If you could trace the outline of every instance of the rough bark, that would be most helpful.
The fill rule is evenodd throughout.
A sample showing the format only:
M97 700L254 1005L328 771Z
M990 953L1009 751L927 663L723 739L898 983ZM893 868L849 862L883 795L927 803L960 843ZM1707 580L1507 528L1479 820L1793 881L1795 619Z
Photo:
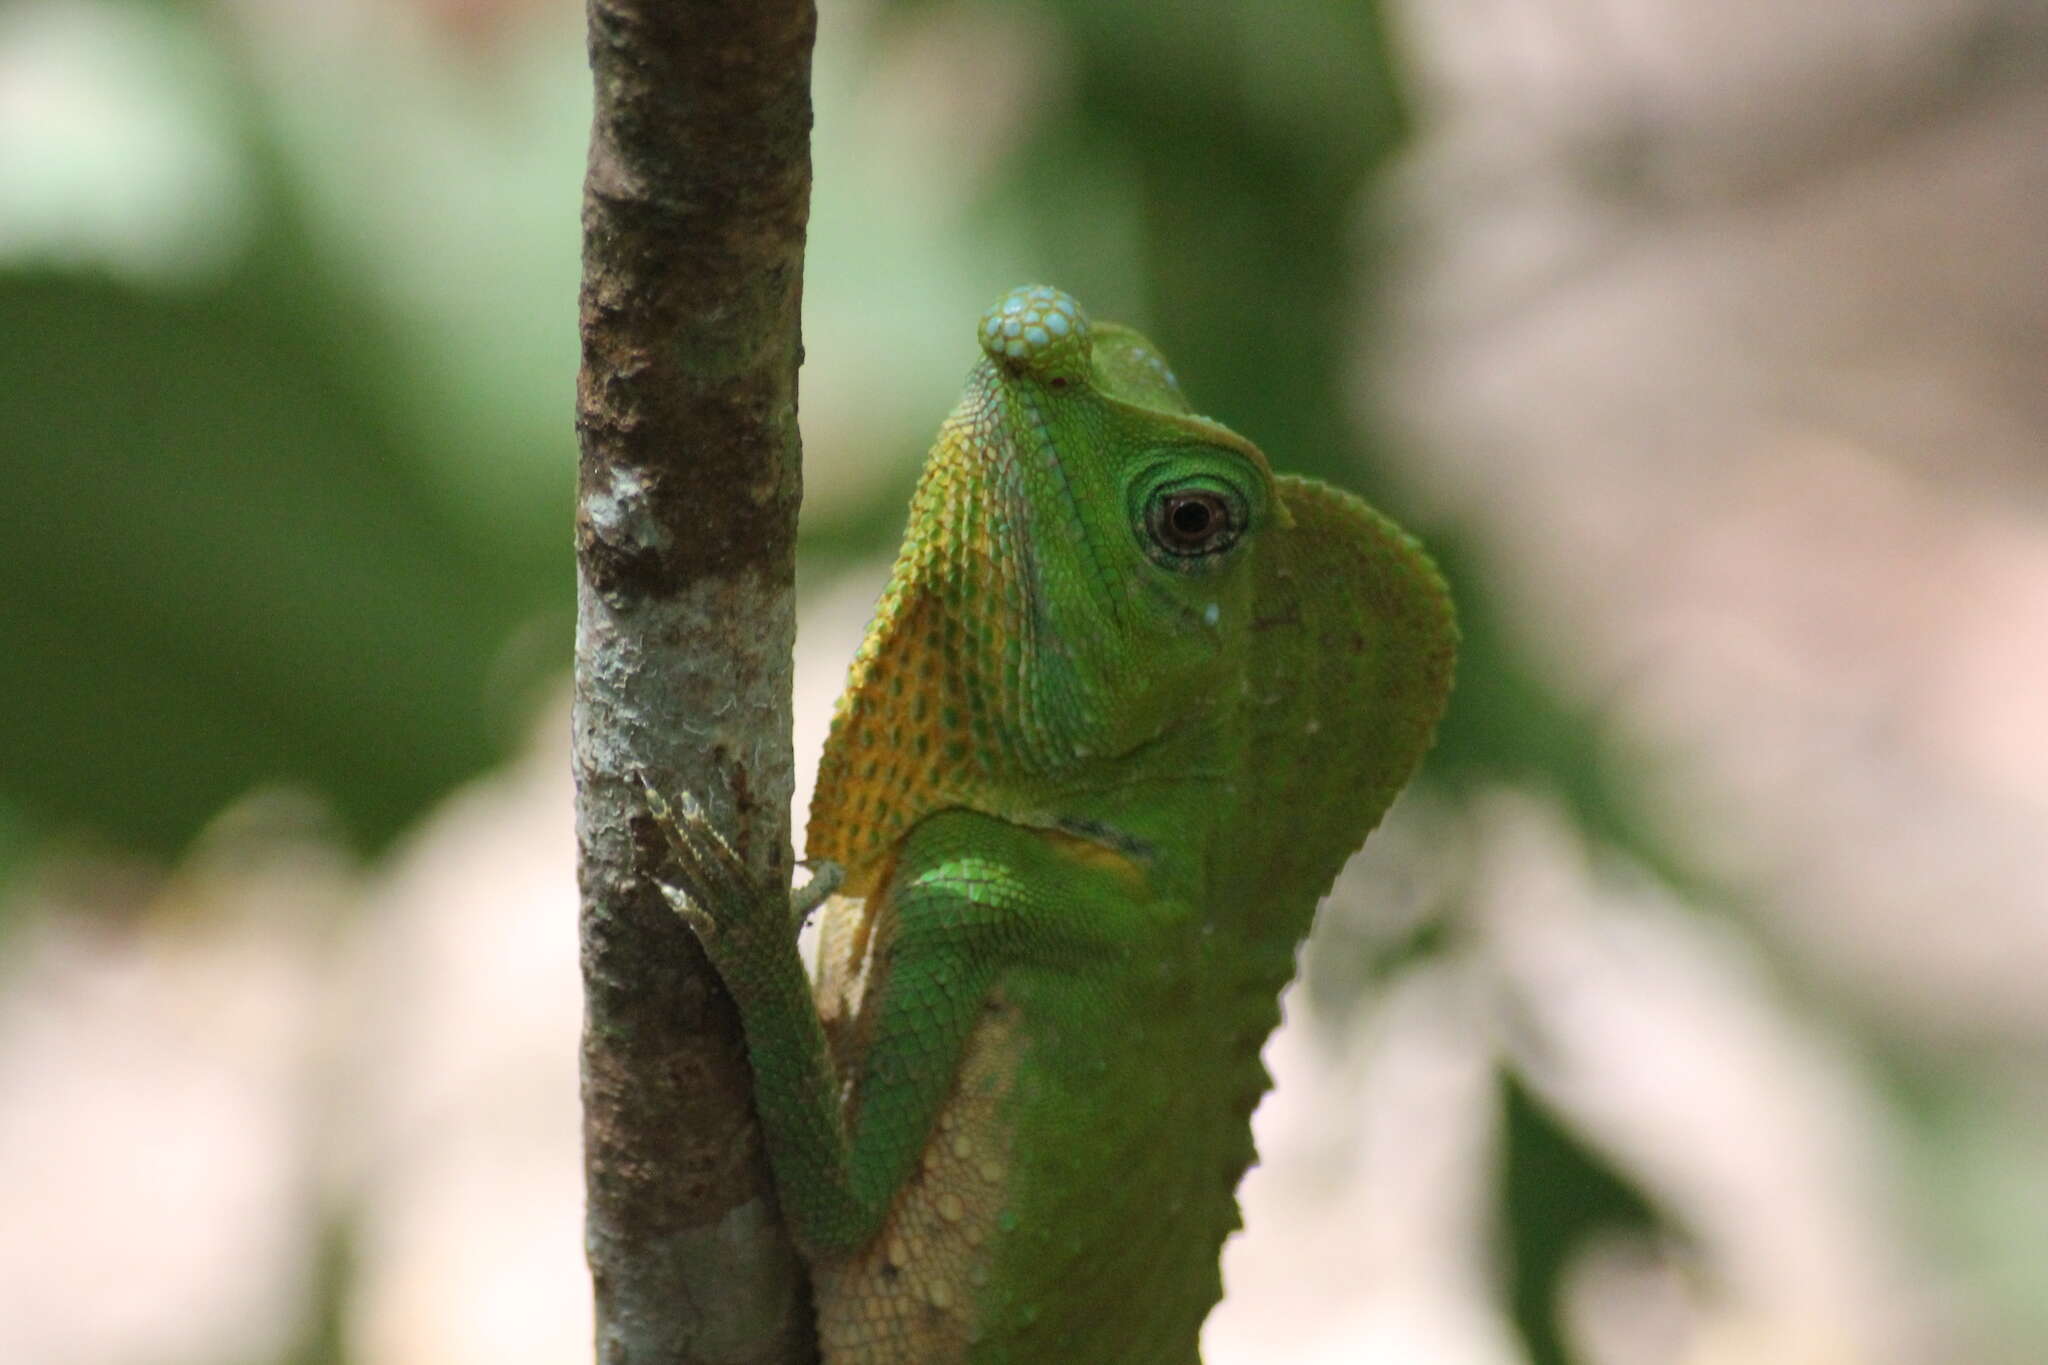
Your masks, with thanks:
M596 1294L598 1359L608 1365L733 1365L813 1359L807 1289L773 1200L735 1013L692 938L651 880L661 858L637 785L640 771L666 793L695 792L759 873L787 885L794 534L801 486L796 411L802 252L809 194L810 67L815 15L811 0L589 0L595 115L585 192L578 425L581 455L576 533L579 595L574 729L586 1018L582 1063L588 1198L587 1247Z

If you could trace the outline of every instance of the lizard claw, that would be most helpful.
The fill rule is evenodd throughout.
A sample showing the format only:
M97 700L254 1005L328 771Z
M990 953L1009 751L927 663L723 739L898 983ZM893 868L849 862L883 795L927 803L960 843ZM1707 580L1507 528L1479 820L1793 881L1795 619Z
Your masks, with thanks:
M699 802L687 791L679 796L676 810L642 774L636 771L650 813L670 849L676 880L673 884L657 875L656 884L668 902L707 946L716 940L732 921L772 898L710 820ZM843 867L827 859L800 863L812 874L806 882L786 897L792 936L812 912L837 890L844 878Z
M636 773L646 798L648 809L671 851L676 878L675 885L657 876L656 884L669 903L707 946L718 938L724 927L720 917L744 912L760 897L751 872L711 822L699 802L688 792L680 794L677 810L656 790L643 773Z

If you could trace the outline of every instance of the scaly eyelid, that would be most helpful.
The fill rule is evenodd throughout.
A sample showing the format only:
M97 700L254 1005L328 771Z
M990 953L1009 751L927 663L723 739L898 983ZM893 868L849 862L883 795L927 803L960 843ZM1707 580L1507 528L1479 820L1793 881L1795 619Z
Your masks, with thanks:
M1233 503L1242 530L1264 520L1266 508L1272 503L1269 488L1258 469L1246 469L1237 458L1237 452L1217 447L1187 447L1175 452L1156 454L1126 474L1126 487L1133 510L1141 510L1161 494L1184 489L1217 492ZM1196 450L1211 458L1198 457Z

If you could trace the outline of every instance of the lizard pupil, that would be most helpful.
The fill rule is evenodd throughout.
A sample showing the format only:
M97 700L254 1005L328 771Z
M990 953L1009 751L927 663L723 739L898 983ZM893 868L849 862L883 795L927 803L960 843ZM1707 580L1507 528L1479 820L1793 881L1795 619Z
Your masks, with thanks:
M1236 537L1231 508L1224 498L1211 491L1167 493L1154 502L1151 520L1153 538L1163 550L1178 556L1200 556L1224 549Z

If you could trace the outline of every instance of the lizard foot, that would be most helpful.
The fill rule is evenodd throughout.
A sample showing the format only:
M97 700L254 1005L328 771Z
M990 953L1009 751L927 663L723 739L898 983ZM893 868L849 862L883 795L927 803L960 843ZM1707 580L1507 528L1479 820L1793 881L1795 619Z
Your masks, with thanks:
M787 915L788 930L793 936L810 914L837 890L843 879L842 866L826 859L800 863L810 874L807 881L783 898L764 887L710 821L701 804L686 791L673 807L642 774L637 773L650 813L671 851L676 883L657 878L658 889L707 947L741 926L761 923L755 909L773 903L773 912Z

